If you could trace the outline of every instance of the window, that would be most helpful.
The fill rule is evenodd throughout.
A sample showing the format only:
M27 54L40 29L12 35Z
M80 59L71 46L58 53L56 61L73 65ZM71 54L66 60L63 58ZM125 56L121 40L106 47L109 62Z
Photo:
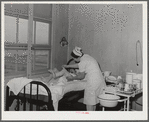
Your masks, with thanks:
M34 43L39 44L49 44L48 37L49 33L48 35L49 25L48 23L36 22L36 42ZM41 32L42 32L42 33L41 34Z
M48 68L48 53L49 55L48 51L42 51L38 50L40 51L37 50L32 52L34 53L32 57L34 57L33 61L32 59L34 66L33 64L32 70L36 70L35 71Z
M34 41L32 42L33 46L32 44L33 48L32 57L33 57L32 62L33 66L32 64L33 68L32 66L32 71L36 71L44 69L49 68L49 64L50 60L49 62L50 50L49 35L49 23L45 23L36 21L34 21L34 39L33 39Z
M19 38L18 43L27 43L27 38L28 34L27 36L28 32L28 20L26 19L19 18L18 28L19 26L18 32L18 36Z
M5 59L5 75L9 75L20 74L26 75L27 73L27 55L28 57L27 51L28 43L27 45L28 39L28 21L27 16L20 15L10 16L10 14L8 15L5 13ZM34 19L33 24L33 39L31 47L33 47L30 49L32 49L30 53L32 54L32 60L31 58L32 64L32 72L33 74L39 71L47 71L47 68L50 68L50 62L51 50L50 43L51 41L49 37L51 30L50 31L51 23L51 22L43 20L43 22L41 18L40 17L40 21Z
M5 42L9 42L9 43L13 42L11 43L16 43L16 17L6 16L5 17Z

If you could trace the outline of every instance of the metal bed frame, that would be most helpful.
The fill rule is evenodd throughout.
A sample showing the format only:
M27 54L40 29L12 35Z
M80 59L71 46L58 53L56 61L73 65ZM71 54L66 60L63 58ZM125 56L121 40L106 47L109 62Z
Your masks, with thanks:
M16 111L26 111L26 105L28 101L29 105L29 111L41 111L40 107L42 106L46 106L48 107L44 110L50 111L54 111L53 103L51 95L51 91L50 90L44 83L37 81L34 81L30 82L30 95L29 93L27 98L26 90L26 86L24 86L23 91L23 93L19 93L18 95L14 95L12 91L10 91L10 89L7 85L6 88L6 101L5 110L8 111L9 111L9 108L14 100L16 99L17 100L17 104L15 108ZM47 95L47 101L42 101L44 100L39 99L40 94L39 93L39 86L43 86L46 89L48 97ZM32 95L32 84L36 84L37 86L37 93L36 95ZM23 110L20 110L20 104L22 104L23 102ZM36 107L36 110L33 110L33 105L37 106Z

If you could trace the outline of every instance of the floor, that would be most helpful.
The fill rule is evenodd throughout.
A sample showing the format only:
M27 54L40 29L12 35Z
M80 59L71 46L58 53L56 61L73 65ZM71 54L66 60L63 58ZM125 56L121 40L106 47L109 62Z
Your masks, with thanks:
M67 105L62 106L62 104L59 108L59 111L86 111L86 105L82 103L78 102L75 103L71 105L65 106ZM112 108L105 108L105 111L117 111L121 109L122 104L118 104L116 107ZM98 105L97 103L96 107L96 111L102 111L102 108L99 103Z
M83 104L83 98L84 94L83 96L84 92L83 91L79 92L78 90L78 94L74 93L76 94L68 94L68 97L65 98L67 99L63 101L65 102L59 102L59 104L58 107L59 105L58 111L86 111L86 106L87 105ZM105 111L116 111L120 110L123 105L123 103L118 103L118 105L116 107L112 108L105 108ZM72 101L76 101L70 104L70 102L67 101L68 98L73 96L74 96L78 95L75 100ZM97 104L96 107L96 111L102 111L102 108L100 104ZM69 104L67 104L68 102Z
M62 103L64 104L59 104L58 112L59 111L86 111L86 105L80 102L75 102L71 104L67 104L65 103L66 104ZM118 104L116 107L112 108L105 108L105 111L117 111L121 109L121 106L124 106L122 104ZM18 101L14 100L10 108L8 109L11 111L15 111L15 109L17 102ZM102 108L99 103L98 105L97 103L96 107L96 111L102 111ZM20 110L23 110L23 103L20 107ZM27 109L28 108L29 111L29 104L26 105L28 105ZM33 106L33 107L37 108L34 106ZM41 110L44 111L44 109Z

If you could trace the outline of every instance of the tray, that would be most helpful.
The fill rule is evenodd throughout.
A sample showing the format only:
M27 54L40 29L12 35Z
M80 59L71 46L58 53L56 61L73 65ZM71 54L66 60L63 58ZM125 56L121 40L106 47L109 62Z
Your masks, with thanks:
M131 94L135 92L133 91L122 91L118 90L117 92L118 92L126 94Z

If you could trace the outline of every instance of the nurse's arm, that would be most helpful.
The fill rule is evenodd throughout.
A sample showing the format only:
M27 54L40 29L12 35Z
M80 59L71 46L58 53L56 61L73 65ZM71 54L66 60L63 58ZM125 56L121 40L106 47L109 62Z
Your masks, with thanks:
M70 65L63 65L64 68L79 68L78 64L72 64Z
M83 80L85 77L86 73L84 72L81 72L77 73L77 75L72 77L68 77L67 79L68 81L79 80Z

